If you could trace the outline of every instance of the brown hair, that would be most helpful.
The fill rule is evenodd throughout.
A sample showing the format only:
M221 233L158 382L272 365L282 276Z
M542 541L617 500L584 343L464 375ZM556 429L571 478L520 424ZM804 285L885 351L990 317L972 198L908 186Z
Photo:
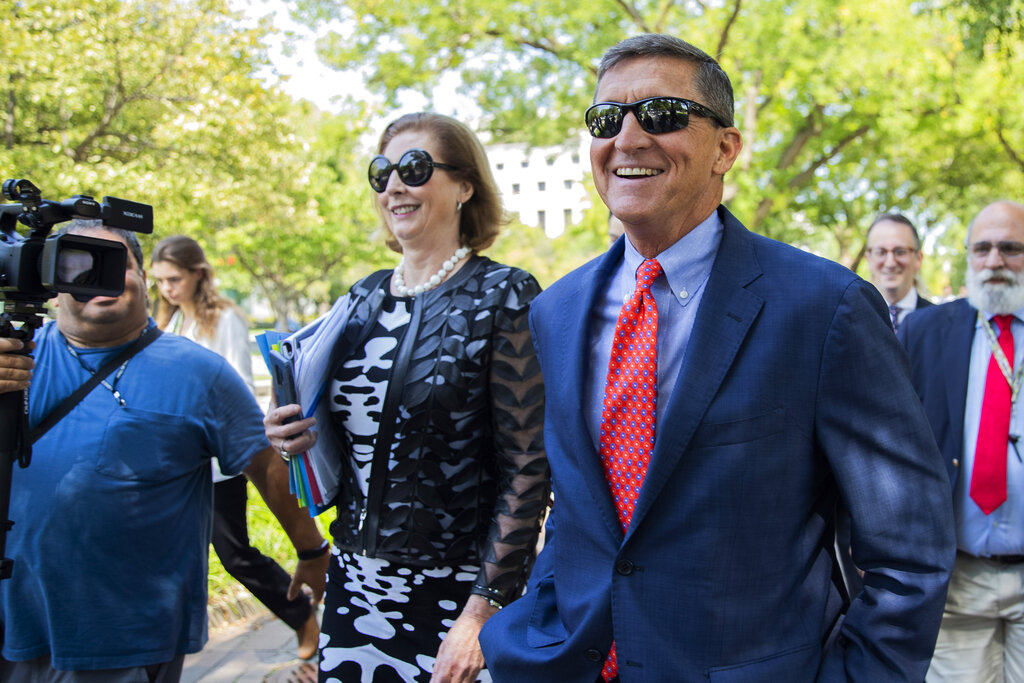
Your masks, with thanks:
M469 182L473 188L473 195L463 204L460 214L460 237L463 244L474 252L481 252L493 243L506 219L502 206L500 195L495 182L483 147L476 136L468 126L452 118L435 113L421 112L402 116L388 125L381 136L377 151L381 154L390 141L398 134L409 131L421 131L435 138L438 150L443 150L443 162L455 166L458 170L446 171L454 178ZM384 229L387 234L387 244L392 250L401 253L401 246L385 224Z
M244 318L244 313L228 299L219 293L214 283L214 274L202 248L193 238L183 235L174 235L164 239L157 244L152 253L151 264L162 262L170 263L183 270L200 273L194 296L198 332L200 337L213 339L222 310L235 307ZM161 329L165 328L179 307L166 300L157 288L157 304L155 316L156 323Z

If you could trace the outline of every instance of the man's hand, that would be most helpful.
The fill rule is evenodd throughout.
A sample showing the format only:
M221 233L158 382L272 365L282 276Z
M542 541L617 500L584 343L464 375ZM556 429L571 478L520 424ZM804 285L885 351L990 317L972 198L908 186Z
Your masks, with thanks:
M297 551L311 550L320 547L324 540L316 524L307 511L299 507L295 498L290 492L288 482L289 473L287 467L272 447L268 447L256 454L244 472L257 489L270 510L276 517ZM314 599L318 602L323 597L326 581L326 573L330 558L329 552L313 560L299 561L288 592L288 598L296 597L303 583L311 588Z
M32 370L35 366L34 360L29 356L15 353L25 348L25 343L18 339L3 337L0 341L0 393L20 391L28 388L32 374ZM34 346L34 342L28 342L30 351Z
M288 590L287 599L292 600L299 596L303 583L312 589L312 597L314 604L318 604L323 598L325 587L325 581L332 553L328 552L321 556L308 560L300 560L297 565Z
M473 683L485 663L478 638L484 624L497 610L479 595L471 595L468 600L466 606L447 634L439 649L432 673L431 683Z

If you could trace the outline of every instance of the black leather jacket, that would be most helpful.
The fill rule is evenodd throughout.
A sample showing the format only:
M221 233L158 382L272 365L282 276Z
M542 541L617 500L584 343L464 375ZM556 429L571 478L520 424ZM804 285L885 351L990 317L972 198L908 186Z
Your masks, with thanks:
M395 354L379 419L367 496L362 495L349 455L341 458L341 489L337 500L338 516L331 529L336 544L344 550L416 566L454 566L468 564L481 566L474 592L503 604L521 594L534 558L539 529L550 497L549 469L543 443L544 386L527 323L529 304L541 289L529 273L474 256L460 270L438 288L414 297L409 324ZM350 292L357 304L334 349L331 368L339 368L352 349L364 345L380 312L391 271L381 271L356 283ZM349 441L340 419L332 419L333 437L344 451Z

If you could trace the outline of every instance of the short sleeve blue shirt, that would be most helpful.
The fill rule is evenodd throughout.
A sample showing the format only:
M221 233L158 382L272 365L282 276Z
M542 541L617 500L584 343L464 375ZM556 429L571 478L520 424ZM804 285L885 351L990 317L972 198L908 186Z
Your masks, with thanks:
M211 457L217 457L225 473L236 474L267 444L263 433L262 414L247 386L225 360L185 338L164 334L130 360L114 387L127 404L122 407L109 389L100 385L34 445L29 468L14 467L10 515L15 524L8 536L7 555L14 560L13 577L0 583L4 637L3 656L11 662L51 655L54 668L66 671L133 667L168 661L179 654L197 652L206 641L207 563L212 511ZM89 377L52 322L37 335L36 368L30 393L30 422L33 426ZM75 349L84 365L94 370L123 348Z

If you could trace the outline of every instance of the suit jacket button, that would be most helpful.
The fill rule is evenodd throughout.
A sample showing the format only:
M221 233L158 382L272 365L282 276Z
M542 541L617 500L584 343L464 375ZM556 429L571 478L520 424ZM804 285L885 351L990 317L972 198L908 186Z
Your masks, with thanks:
M952 461L952 464L954 468L958 468L960 463L958 459L954 458Z
M616 563L615 569L618 574L625 576L627 576L633 573L635 566L633 562L629 560L621 560Z
M602 652L597 649L592 648L585 651L585 655L586 659L592 662L597 663L604 661L604 656Z

